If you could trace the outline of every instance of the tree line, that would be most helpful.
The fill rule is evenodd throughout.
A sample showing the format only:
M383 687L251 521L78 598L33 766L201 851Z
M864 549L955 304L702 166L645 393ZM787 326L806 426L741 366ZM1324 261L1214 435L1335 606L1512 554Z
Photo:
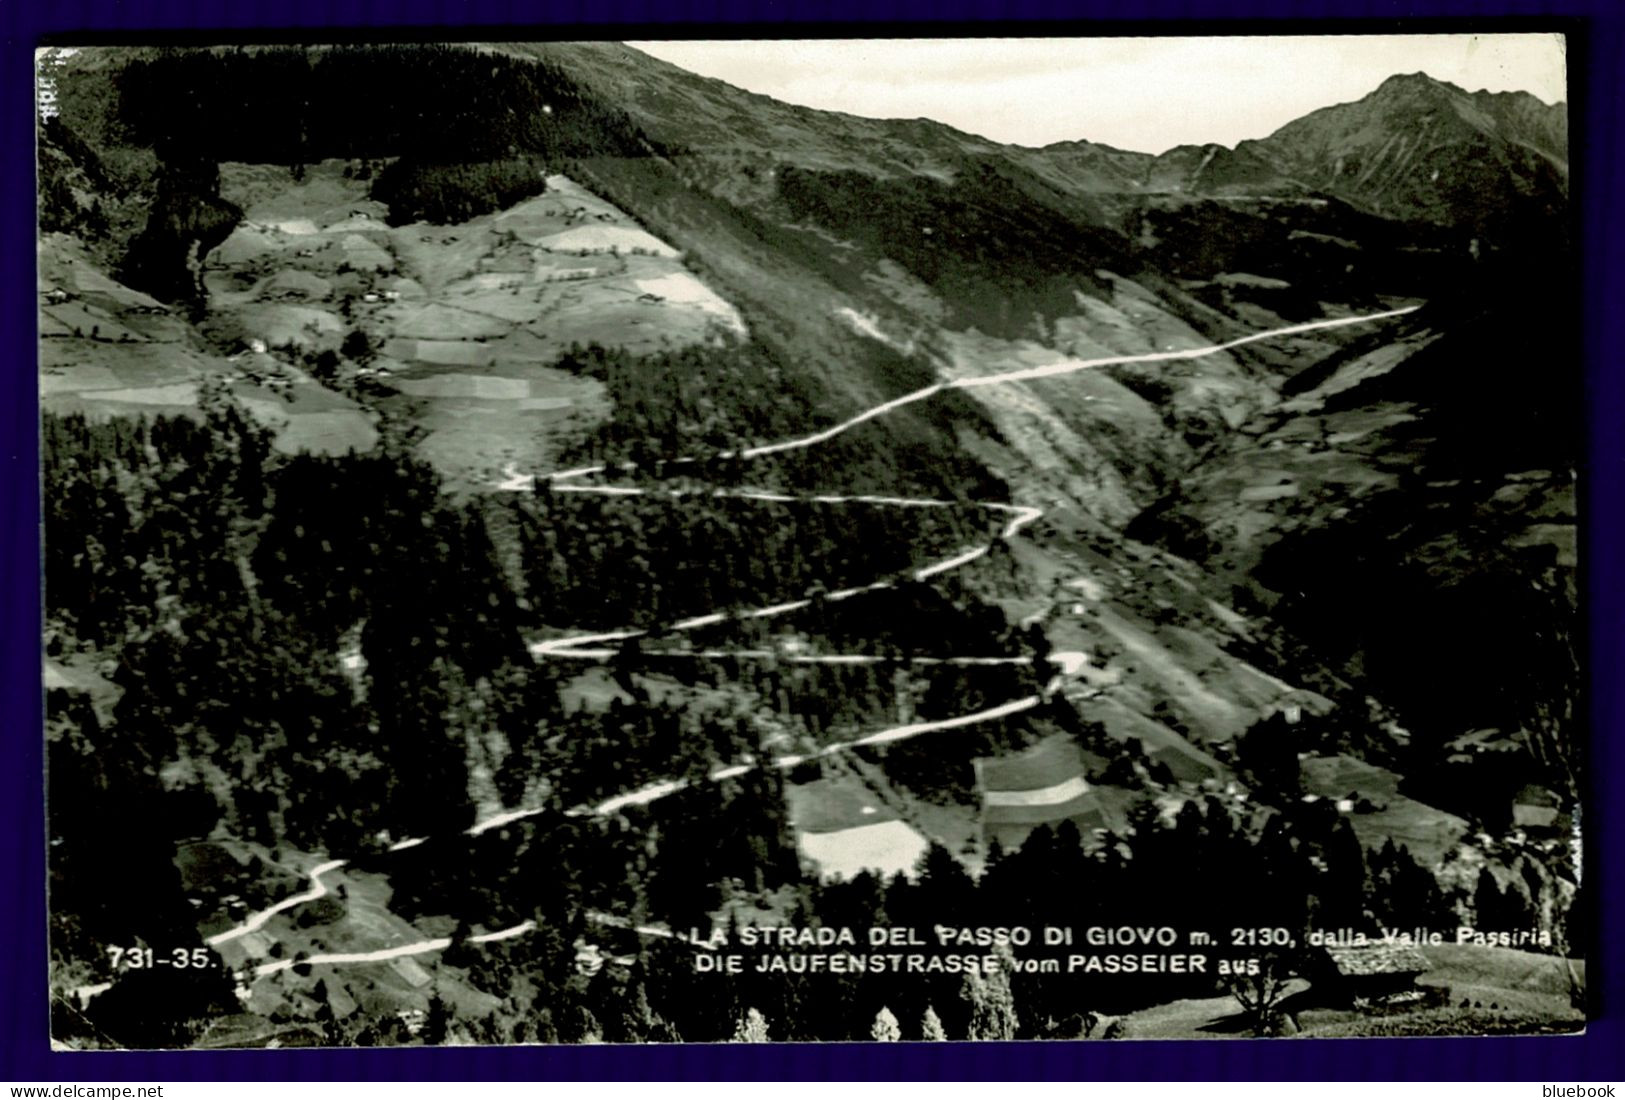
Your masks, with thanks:
M788 832L760 814L778 800L772 772L688 790L602 823L523 823L489 846L490 865L470 860L465 874L489 893L480 919L489 927L525 916L538 921L538 933L482 948L455 948L446 961L466 980L502 999L501 1008L482 1017L453 1019L449 1033L482 1042L866 1040L886 1018L883 1039L1111 1038L1124 1014L1177 999L1222 996L1236 984L1218 972L1218 960L1257 954L1229 947L1231 928L1283 928L1300 943L1310 927L1451 929L1459 918L1407 852L1391 844L1368 855L1337 814L1269 815L1260 821L1216 796L1190 799L1171 817L1147 802L1133 810L1127 827L1103 841L1082 836L1072 822L1040 827L1014 852L994 847L979 878L939 845L930 846L913 875L824 881L796 872ZM707 973L695 967L696 948L675 940L639 936L624 927L654 919L678 929L710 929L721 906L729 913L719 928L735 946L750 917L729 899L772 898L758 923L812 929L911 927L928 934L938 923L974 927L1175 927L1185 943L1192 931L1210 934L1216 946L1192 948L1210 959L1206 973L1157 975L1040 973L1015 970L1009 961L1033 952L997 948L1002 964L993 974L865 972L840 974L756 973L757 950L734 946L748 957L742 974ZM345 1034L366 1044L412 1041L358 1016ZM576 949L585 942L627 960L586 974L576 964ZM1517 916L1488 908L1478 915L1483 927L1500 927ZM1311 972L1294 949L1286 966ZM962 953L962 949L927 947L926 956ZM660 841L659 859L650 859L650 837ZM607 911L619 926L590 918Z
M340 46L317 49L299 47L169 48L129 59L113 78L118 97L116 116L124 143L151 146L163 156L178 148L219 161L297 165L328 159L380 159L406 155L427 164L497 161L521 151L555 157L647 154L655 148L625 113L600 102L555 64L447 44Z

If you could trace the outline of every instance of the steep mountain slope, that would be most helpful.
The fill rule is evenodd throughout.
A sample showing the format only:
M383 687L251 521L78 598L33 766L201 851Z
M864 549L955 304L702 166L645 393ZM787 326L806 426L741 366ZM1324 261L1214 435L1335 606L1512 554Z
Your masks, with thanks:
M1235 194L1255 196L1277 192L1291 194L1304 188L1284 176L1280 166L1275 159L1243 143L1235 149L1216 144L1180 146L1158 155L1147 164L1140 186L1148 192L1180 192L1206 195Z
M437 49L431 61L462 87L483 55L501 58L497 83L517 81L543 122L474 111L470 102L425 100L404 82L400 51L135 56L123 71L87 63L95 96L68 112L99 145L46 133L58 222L95 238L93 192L108 153L129 162L159 138L141 120L206 77L245 91L216 98L185 150L168 149L154 175L160 209L128 243L131 279L185 295L182 283L204 288L216 314L263 302L257 245L204 281L198 268L245 209L280 210L288 201L219 183L220 164L248 156L289 164L295 192L316 155L405 153L402 127L376 111L339 123L319 105L365 76L375 99L421 116L437 153L410 150L420 166L449 158L484 166L516 150L562 168L603 199L653 232L738 316L738 328L800 387L803 406L835 419L897 396L932 378L962 378L1077 358L1131 356L1194 347L1305 319L1416 303L1463 279L1475 265L1461 238L1515 213L1537 239L1563 186L1562 112L1517 96L1470 95L1422 76L1396 77L1358 103L1322 109L1260 142L1176 149L1155 159L1082 142L1040 150L1009 149L928 121L878 121L778 104L608 42ZM991 473L1016 498L1066 505L1108 535L1142 512L1196 522L1168 489L1255 446L1246 429L1307 382L1393 337L1345 330L1235 349L1184 365L1114 366L1057 381L973 389L900 410L867 437L913 484L960 490ZM426 347L423 303L400 303L345 314L370 345L374 374L400 371L401 337ZM422 420L424 453L462 478L488 476L495 463L437 443L456 425L373 398L378 413ZM369 185L376 217L412 216L383 184L389 166ZM1256 558L1236 546L1213 591L1223 599ZM482 363L501 352L464 317L457 336ZM500 247L476 263L475 281L514 280ZM268 120L250 146L228 132L234 112ZM1396 372L1387 405L1404 408L1420 374ZM458 428L470 441L545 430L533 416L495 434ZM343 180L352 207L375 169L363 162ZM1435 238L1398 225L1394 219L1449 221ZM685 341L655 309L649 318L659 342ZM389 252L418 237L447 246L451 233L412 229ZM306 357L337 349L338 328L304 347ZM1435 391L1423 421L1450 415L1450 397ZM492 455L553 454L510 439ZM273 215L257 213L230 239L242 243ZM346 240L384 242L377 227L358 225ZM864 459L836 478L867 485ZM301 264L330 284L318 255ZM487 231L468 224L464 252ZM525 222L518 206L492 226ZM254 81L276 75L271 91L253 94ZM481 186L442 171L447 187Z
M785 104L685 70L618 43L485 44L477 48L509 56L541 60L564 67L607 100L620 106L652 136L685 156L744 156L767 153L806 167L833 170L848 168L884 175L940 174L950 172L967 156L1002 152L1001 145L930 120L878 120Z
M1485 238L1485 244L1559 213L1565 202L1568 173L1567 109L1564 103L1548 105L1528 93L1470 92L1416 72L1392 77L1359 101L1326 107L1286 124L1266 138L1241 142L1233 149L1220 145L1182 146L1157 155L1128 153L1082 142L1056 144L1038 151L1083 190L1122 194L1170 194L1217 197L1332 197L1363 211L1405 222L1422 222Z
M1535 287L1499 264L1488 264L1471 280L1406 319L1385 340L1365 340L1286 383L1281 404L1242 428L1231 447L1204 464L1128 529L1202 563L1216 581L1233 585L1238 606L1265 613L1325 658L1344 665L1400 713L1412 733L1406 747L1408 789L1428 801L1492 823L1505 823L1515 791L1533 780L1577 798L1579 742L1574 705L1582 690L1574 646L1577 614L1575 440L1580 434L1576 378L1549 374L1537 364L1575 361L1572 285L1561 279ZM1474 729L1527 755L1519 768L1483 768L1473 783L1461 783L1461 735Z
M1476 234L1497 235L1518 230L1517 220L1557 214L1564 205L1568 172L1566 106L1548 106L1526 93L1471 93L1419 73L1392 77L1359 103L1326 108L1286 125L1259 143L1243 143L1236 151L1254 153L1278 165L1286 176L1389 217L1447 224Z
M160 866L167 836L229 835L236 863L291 843L298 879L355 849L367 857L346 905L262 922L294 950L381 949L365 916L388 905L388 935L440 952L469 1013L493 1011L473 947L581 926L589 903L622 923L714 919L720 882L739 880L765 922L783 917L772 891L802 884L786 805L829 782L878 800L899 834L1002 886L979 831L974 762L1059 736L1077 743L1101 832L1060 834L1064 861L1118 833L1263 837L1324 880L1318 917L1364 920L1362 850L1404 843L1429 884L1429 920L1483 917L1508 885L1555 931L1575 886L1562 836L1517 836L1492 852L1472 826L1507 827L1529 782L1554 821L1574 805L1574 370L1560 110L1404 77L1241 148L1187 147L1153 158L1080 142L1035 150L1004 147L929 121L874 121L777 104L606 43L412 48L91 53L59 126L42 133L44 387L53 443L54 523L94 554L51 535L58 679L110 665L124 694L116 730L160 731L140 772L180 808L139 845ZM316 983L246 932L234 938L250 1014L318 1017ZM77 760L103 733L64 712L54 744ZM145 557L102 555L127 521L158 548ZM477 861L446 861L439 837L490 834ZM246 928L226 898L209 899L210 935ZM540 815L582 806L561 849ZM166 492L199 517L201 535L147 499ZM429 1005L411 968L388 1006ZM187 416L149 434L134 417L159 410ZM1467 868L1484 868L1492 889L1468 897ZM57 859L93 844L86 828Z

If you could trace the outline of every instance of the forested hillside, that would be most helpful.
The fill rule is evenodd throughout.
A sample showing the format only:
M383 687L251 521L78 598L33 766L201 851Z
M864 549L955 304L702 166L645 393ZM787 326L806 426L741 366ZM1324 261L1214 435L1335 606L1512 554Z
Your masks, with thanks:
M929 121L868 120L773 103L608 43L86 50L51 58L62 108L40 131L40 303L53 1035L73 1047L1020 1038L1571 1029L1579 1023L1588 920L1573 845L1582 785L1576 595L1577 353L1565 223L1566 130L1546 106L1404 79L1236 150L1194 145L1154 158L1079 142L1037 150L1003 146ZM1480 938L1434 955L1400 1001L1369 1003L1310 934L1457 933ZM1123 941L1032 944L975 929L1139 930ZM1389 137L1415 129L1427 142L1389 160Z
M571 157L587 155L647 155L657 151L625 115L588 96L560 68L448 47L358 46L318 50L279 47L149 51L113 72L106 102L68 103L63 113L71 120L101 112L91 147L75 136L64 137L68 163L98 178L100 157L151 149L159 166L146 177L156 205L144 231L129 246L121 267L129 284L172 301L196 298L199 289L186 267L191 249L206 254L227 235L242 213L219 199L218 165L225 160L301 167L331 158L388 161L373 179L373 192L397 222L454 222L502 208L544 189L544 178ZM62 158L47 156L43 188L48 206L45 223L64 216ZM52 144L64 130L52 128L45 139Z

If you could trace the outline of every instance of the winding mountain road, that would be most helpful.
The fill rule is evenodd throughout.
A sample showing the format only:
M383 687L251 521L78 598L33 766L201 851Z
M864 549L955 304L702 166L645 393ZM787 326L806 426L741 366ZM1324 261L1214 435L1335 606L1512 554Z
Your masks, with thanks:
M1415 306L1365 315L1297 324L1193 349L1078 360L934 384L873 407L830 428L798 438L719 454L717 458L754 458L812 447L897 409L930 398L943 391L1058 377L1099 366L1192 360L1259 341L1386 320L1413 313ZM1035 707L1088 662L1085 653L1060 652L1049 655L1058 670L1040 692L952 718L892 726L803 755L783 754L762 761L748 760L714 769L707 778L715 783L761 768L785 768L861 746L887 744L1003 718ZM618 651L601 643L693 630L734 617L771 618L808 607L813 601L801 599L743 611L720 611L687 618L663 627L572 635L533 643L528 647L535 658L607 659ZM658 495L679 499L693 491L571 483L607 472L608 466L598 465L540 475L526 475L510 464L496 490L532 491L539 482L548 482L553 491L621 496ZM445 950L453 940L443 937L366 952L317 954L299 961L279 960L258 965L251 973L255 979L300 965L352 965L373 963ZM309 887L250 916L237 926L207 938L206 944L217 947L261 929L276 915L329 893L322 877L346 865L341 858L321 863L308 871ZM1011 517L994 540L912 571L918 581L964 566L986 555L997 541L1010 539L1044 515L1040 508L1000 503L974 505ZM763 491L717 490L712 495L764 501L919 508L964 507L965 502L866 495L823 494L803 497ZM565 812L571 816L607 816L633 805L644 805L689 787L689 780L672 778ZM464 831L471 837L548 812L545 808L523 808L495 814ZM486 944L523 936L537 927L529 919L512 927L469 937L469 943ZM720 656L798 660L763 650L699 650L682 654L698 658ZM1031 658L1011 657L915 658L970 664L1031 664ZM826 594L824 600L842 600L893 586L883 580ZM859 663L883 660L869 655L809 655L798 659L807 662ZM631 928L641 935L675 939L703 949L708 946L654 925ZM425 843L427 838L410 838L391 845L390 852L406 850ZM629 927L617 918L594 914L595 922ZM701 459L683 458L666 463L668 467L698 464ZM621 463L619 470L635 468L633 463Z

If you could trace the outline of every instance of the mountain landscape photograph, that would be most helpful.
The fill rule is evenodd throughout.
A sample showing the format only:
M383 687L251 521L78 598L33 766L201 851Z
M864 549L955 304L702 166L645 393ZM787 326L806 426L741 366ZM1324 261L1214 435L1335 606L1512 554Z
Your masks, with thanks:
M1174 1039L1561 1034L1585 1029L1592 887L1582 874L1586 769L1576 502L1585 432L1563 36L1523 33L1224 38L449 42L54 46L37 52L38 289L50 1023L57 1050L751 1042Z

